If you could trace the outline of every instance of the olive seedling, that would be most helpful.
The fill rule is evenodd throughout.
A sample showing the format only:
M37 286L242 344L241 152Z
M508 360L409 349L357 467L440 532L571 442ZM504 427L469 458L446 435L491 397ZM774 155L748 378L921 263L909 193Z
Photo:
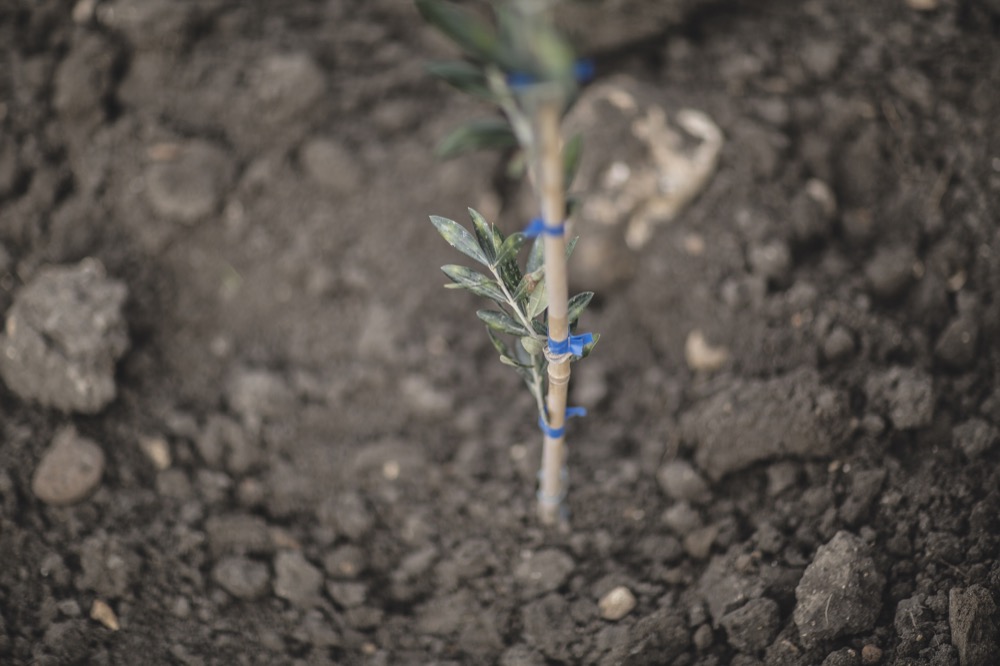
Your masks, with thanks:
M521 231L507 235L470 208L471 230L453 220L431 215L432 224L450 245L481 266L479 271L457 263L441 267L456 289L464 289L492 301L496 307L477 311L502 362L515 370L524 380L536 402L543 439L537 510L542 523L553 524L561 517L568 481L565 438L566 418L585 414L581 408L566 407L572 362L589 354L600 336L588 333L576 334L575 325L595 294L587 292L568 297L567 262L576 243L568 234L567 190L578 164L582 142L578 137L564 143L561 132L562 118L578 91L579 81L589 75L589 65L576 61L572 49L552 25L551 2L522 0L496 6L493 24L465 9L440 0L416 0L422 16L462 49L465 59L431 64L430 71L460 90L492 102L504 116L466 123L443 140L438 152L447 158L477 148L516 148L538 200L540 214ZM533 240L524 265L520 262L521 249Z

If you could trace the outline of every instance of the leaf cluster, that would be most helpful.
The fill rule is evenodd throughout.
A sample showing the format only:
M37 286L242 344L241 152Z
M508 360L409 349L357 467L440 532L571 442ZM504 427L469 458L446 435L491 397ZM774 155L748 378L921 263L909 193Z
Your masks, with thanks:
M542 16L547 2L539 0L494 5L494 21L490 22L466 8L443 0L416 0L417 8L425 19L461 49L465 59L429 63L429 72L459 90L498 106L506 117L477 119L458 127L442 140L436 149L439 157L450 158L475 150L490 149L508 150L519 147L529 152L534 144L530 108L537 94L556 94L569 105L576 97L577 86L573 48ZM565 147L566 187L570 185L579 162L581 141L575 136ZM525 155L515 153L508 168L512 175L523 173L526 163Z
M519 231L506 237L499 228L489 223L476 211L470 208L472 232L453 220L431 215L430 220L444 239L457 250L486 268L488 274L457 264L444 265L442 270L452 282L445 287L466 290L493 302L499 309L480 309L476 314L486 325L488 334L503 364L513 367L525 381L541 405L545 390L547 360L544 352L547 341L547 326L545 319L547 304L543 258L543 244L541 238L536 239L530 249L523 270L519 261L519 253L529 240ZM568 302L568 319L572 330L595 294L588 291L574 295ZM583 358L588 355L600 337L595 335L595 340L584 348ZM575 237L567 243L567 259L572 253L576 243ZM503 335L515 337L516 344L508 344Z

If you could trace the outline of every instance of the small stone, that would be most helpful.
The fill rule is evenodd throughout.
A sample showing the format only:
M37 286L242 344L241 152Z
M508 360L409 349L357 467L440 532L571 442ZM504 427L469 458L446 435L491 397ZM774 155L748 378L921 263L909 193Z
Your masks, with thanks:
M227 381L225 391L228 404L240 416L243 423L252 435L258 433L262 423L271 417L285 416L295 405L295 396L283 378L276 373L263 369L239 368L230 375Z
M877 664L881 661L883 654L883 650L874 644L867 644L863 646L861 654L862 663L868 666Z
M236 598L248 600L258 598L266 593L270 581L267 566L262 563L250 560L242 556L226 557L218 562L212 570L212 579L225 590Z
M631 612L636 606L636 599L631 591L627 587L619 586L612 589L601 598L598 604L603 619L614 621L620 620Z
M795 591L797 602L794 613L794 619L804 644L809 645L870 630L878 617L885 578L878 570L866 544L859 537L841 530L829 542L818 549L812 562L806 569Z
M751 600L741 607L723 616L720 621L727 634L730 645L741 652L752 654L765 649L773 641L781 627L779 605L773 600L765 597Z
M683 546L686 553L694 559L701 560L707 559L711 552L712 547L718 537L720 530L718 525L713 524L693 530L683 538Z
M951 641L958 651L960 666L987 666L995 663L996 649L999 639L997 606L989 590L982 585L974 584L967 588L952 588L949 593L949 623L951 631Z
M786 242L777 240L761 245L752 245L748 253L748 261L753 272L772 283L783 283L787 278L792 265L791 252Z
M980 457L992 449L1000 437L1000 431L990 423L980 418L972 418L953 428L952 433L953 444L962 450L971 461Z
M696 371L713 372L721 368L729 360L729 349L723 346L714 346L710 345L701 331L696 329L688 334L685 344L685 360L690 369Z
M821 666L859 666L859 656L856 650L852 648L843 648L831 653L824 659Z
M153 464L157 471L163 471L171 467L172 459L169 445L164 437L157 437L139 436L139 447L147 457Z
M94 259L86 259L75 265L43 268L25 287L18 291L7 315L5 329L0 336L0 374L9 388L20 397L68 412L97 413L114 399L116 393L114 365L129 346L127 327L121 311L128 291L123 283L106 278L104 266Z
M275 576L274 591L277 596L285 599L297 606L309 606L317 602L323 579L322 573L305 559L299 551L283 551L276 556L274 562Z
M345 582L329 581L326 586L327 593L337 604L344 608L352 608L360 606L367 600L367 584L360 582Z
M96 598L93 602L90 613L90 617L100 623L107 628L113 631L118 631L120 627L119 621L117 616L111 607L105 602Z
M874 408L888 410L888 416L894 427L901 430L919 428L931 424L934 412L934 395L932 378L925 372L919 369L896 366L888 370L870 375L866 381L865 388L869 401Z
M699 652L703 652L709 649L714 644L714 633L710 625L706 623L699 626L695 631L693 637L693 642L696 648Z
M828 334L823 344L823 355L826 360L832 363L844 360L850 357L855 352L855 344L854 339L850 332L845 328L841 326L837 326Z
M880 299L889 300L896 298L910 285L913 279L913 267L916 262L916 256L912 248L906 246L880 250L865 268L865 273L870 285L872 293Z
M678 502L664 511L662 518L663 523L677 535L683 537L702 526L702 522L701 517L695 509L687 502Z
M972 317L961 315L951 321L939 336L934 348L935 357L949 367L959 370L969 368L977 358L976 352L979 336L979 326Z
M228 157L220 148L203 141L193 141L178 146L170 155L170 159L154 161L145 170L146 195L153 211L164 219L190 225L203 219L218 209L223 196L232 178L233 169Z
M326 86L326 81L322 70L306 53L287 53L267 56L258 63L248 77L255 99L255 106L262 118L269 123L278 123L289 120L310 108L322 96Z
M563 584L575 567L575 562L570 556L560 550L554 549L547 549L536 553L530 553L515 567L514 576L522 587L522 598L529 598L539 596L558 589Z
M660 487L667 496L675 500L699 504L711 500L711 493L708 484L691 464L683 460L674 460L661 467L657 474L657 480Z
M356 546L346 545L337 548L325 556L323 562L325 571L334 578L355 578L364 570L366 559L363 551Z
M230 514L232 515L212 516L206 521L205 529L210 549L215 556L223 555L255 553L267 553L270 549L271 543L267 523L260 517L248 514Z
M932 11L938 8L941 0L906 0L906 5L911 9L915 11L928 12Z
M32 491L41 500L49 505L60 506L75 504L91 494L99 484L105 467L105 457L101 448L91 440L80 436L72 426L59 430L35 471L32 483Z

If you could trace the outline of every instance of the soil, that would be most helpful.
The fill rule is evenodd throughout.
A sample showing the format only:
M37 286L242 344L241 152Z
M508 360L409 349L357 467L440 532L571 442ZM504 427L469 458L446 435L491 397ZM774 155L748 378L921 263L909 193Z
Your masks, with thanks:
M422 63L450 51L403 0L258 2L141 0L14 0L0 4L0 304L7 317L0 412L0 664L371 664L980 665L1000 663L998 435L1000 424L1000 139L1000 6L994 1L690 1L661 16L584 22L600 79L622 75L662 92L665 109L696 108L712 117L726 136L717 171L700 197L629 259L634 270L606 284L583 324L604 336L594 355L577 366L572 396L591 413L570 425L570 527L546 530L534 518L535 475L540 447L531 398L494 356L468 295L442 291L439 266L457 259L426 220L431 213L464 221L471 205L513 230L524 221L495 154L437 164L430 148L450 127L487 111L424 76ZM694 331L716 349L710 368L693 370L684 345Z

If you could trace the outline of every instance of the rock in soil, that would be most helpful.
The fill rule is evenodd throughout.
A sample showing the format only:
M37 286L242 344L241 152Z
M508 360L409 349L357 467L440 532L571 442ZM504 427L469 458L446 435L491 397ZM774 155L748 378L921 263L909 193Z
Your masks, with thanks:
M812 562L806 569L795 591L797 603L793 615L803 643L807 646L842 636L860 633L871 629L878 617L885 579L869 554L869 548L859 537L841 530L829 542L818 549Z
M87 259L75 265L49 267L41 270L16 296L7 316L4 335L0 335L0 373L9 388L20 397L62 410L93 414L98 412L115 398L114 364L130 345L122 310L127 291L123 283L106 278L104 268L97 260Z
M308 562L300 552L294 551L285 551L278 554L274 560L275 579L274 588L275 595L285 599L297 606L310 606L317 601L323 580L323 575L318 569Z
M786 456L819 457L832 455L839 447L846 433L848 413L846 396L840 391L823 386L815 370L805 369L772 380L758 381L737 380L717 394L697 404L681 418L681 436L696 446L695 460L711 479L717 481L727 474L740 470L760 461Z
M995 663L999 641L997 606L989 590L983 586L977 584L966 588L953 588L949 594L949 620L952 644L958 649L960 666L987 666Z
M980 418L972 418L954 427L952 431L953 444L963 451L970 460L976 460L993 448L1000 436L1000 431L990 423Z
M554 549L547 549L536 553L531 554L520 562L515 569L514 577L522 587L522 598L527 599L539 596L558 589L572 572L575 565L573 559L564 552Z
M887 370L872 374L865 383L865 389L871 407L887 414L894 427L901 430L919 428L929 425L933 418L935 399L932 378L920 369L895 366Z
M212 577L214 581L230 594L237 598L246 600L258 598L264 595L268 590L270 582L270 576L266 565L241 556L225 557L212 568Z
M668 497L678 501L685 501L693 503L704 503L711 499L711 494L708 484L691 464L682 460L674 460L661 467L657 474L657 479L661 488Z
M968 368L975 361L979 334L979 327L977 322L969 316L961 315L949 323L939 337L935 345L934 351L936 358L952 368L960 370Z
M777 603L771 599L764 597L751 600L741 607L723 616L719 622L727 634L730 645L741 652L752 654L763 650L773 641L781 627L780 611Z
M612 621L616 621L621 619L630 613L635 607L636 603L636 599L633 593L626 587L622 586L618 586L606 593L599 601L598 605L603 619Z
M57 433L37 468L32 481L32 491L39 499L48 504L57 506L74 504L82 500L95 490L101 481L105 465L105 457L101 448L91 440L80 436L73 427L67 427Z

